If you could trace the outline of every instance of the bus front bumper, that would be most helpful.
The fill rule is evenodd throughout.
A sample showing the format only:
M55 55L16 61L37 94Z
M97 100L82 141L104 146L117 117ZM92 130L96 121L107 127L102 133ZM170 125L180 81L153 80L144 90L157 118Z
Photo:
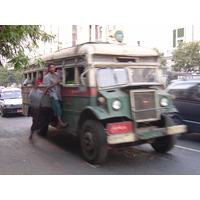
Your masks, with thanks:
M108 144L112 144L129 143L134 142L142 140L146 140L164 136L178 134L187 132L187 126L185 125L175 125L177 126L172 126L165 128L150 127L146 128L140 128L135 131L137 132L129 132L117 134L108 134L107 137L107 142Z

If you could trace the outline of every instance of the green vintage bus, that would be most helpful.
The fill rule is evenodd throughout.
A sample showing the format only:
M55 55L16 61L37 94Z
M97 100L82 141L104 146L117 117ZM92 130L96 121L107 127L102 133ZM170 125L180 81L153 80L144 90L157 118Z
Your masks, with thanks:
M62 120L70 124L62 130L79 138L84 158L89 162L93 164L100 164L106 160L109 145L121 146L121 144L126 145L137 145L145 143L150 143L155 150L159 152L164 152L168 151L174 146L176 139L176 134L181 133L186 131L186 126L181 124L177 119L178 112L173 103L170 95L160 88L162 84L162 74L159 67L160 63L157 53L151 49L120 44L98 43L87 43L73 47L64 49L41 57L46 63L53 62L62 78ZM29 69L25 70L23 76L22 94L23 98L23 114L27 116L30 114L30 103L28 95L31 88L30 81L41 71L45 74L47 67L40 68L32 63ZM41 101L42 107L51 107L48 92ZM48 130L47 126L39 130L40 134L46 135ZM45 85L39 85L40 90L45 90Z

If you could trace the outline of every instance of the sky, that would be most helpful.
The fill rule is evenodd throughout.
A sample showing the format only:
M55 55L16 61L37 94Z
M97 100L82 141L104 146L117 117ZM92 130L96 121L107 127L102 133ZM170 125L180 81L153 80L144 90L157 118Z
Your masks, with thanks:
M182 28L187 26L191 26L194 24L200 24L199 19L200 19L199 14L199 10L198 12L199 5L198 1L188 0L183 1L177 0L169 0L167 1L163 0L157 1L159 0L155 0L147 1L142 0L138 1L133 1L132 6L127 8L124 12L125 16L130 16L124 18L128 19L123 22L129 22L129 31L126 31L127 36L127 40L133 42L133 38L140 42L141 46L153 47L157 47L161 51L172 48L173 30L174 29Z
M137 45L137 41L140 41L140 45L146 47L151 47L149 48L155 47L162 51L163 51L168 48L169 48L169 50L172 45L172 32L174 27L173 26L165 29L166 28L158 28L155 26L149 25L151 26L137 26L139 27L132 26L134 27L129 26L125 27L124 38L125 39L124 42L129 44L136 45Z
M36 0L29 5L25 4L26 0L20 0L16 1L12 0L12 7L10 7L11 1L2 3L4 7L9 7L9 13L12 13L11 17L1 18L4 24L24 24L28 25L33 24L39 24L43 25L49 24L53 25L54 24L96 24L119 24L124 25L126 29L124 41L131 44L137 45L136 41L140 41L141 46L154 47L163 50L172 46L172 31L176 28L181 28L187 25L193 25L194 23L199 24L199 4L197 0L141 0L125 0L121 1L107 0L95 1L90 0L80 1L82 0L65 1L57 0L56 2L48 3L45 1L40 1ZM0 16L7 16L7 9L1 11Z

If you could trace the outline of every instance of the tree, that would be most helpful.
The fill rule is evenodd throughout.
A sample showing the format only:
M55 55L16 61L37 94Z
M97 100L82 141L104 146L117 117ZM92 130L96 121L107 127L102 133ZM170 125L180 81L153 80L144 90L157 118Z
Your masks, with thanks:
M167 60L162 58L164 55L164 53L161 53L156 47L152 48L158 53L158 56L161 60L161 68L163 71L167 71Z
M175 49L172 53L173 59L175 64L172 66L174 69L174 71L191 72L193 72L197 70L200 70L200 44L197 40L196 42L182 43L180 43L176 50Z
M8 86L9 85L13 83L15 83L19 84L21 81L21 75L20 71L8 71L8 70L4 68L0 68L0 85Z
M49 42L55 38L55 35L52 35L48 34L42 30L40 25L0 25L0 57L1 55L0 61L3 57L11 61L8 62L12 63L15 69L21 69L27 67L30 59L31 58L27 55L30 53L36 53L36 48L38 48L38 45L39 41L48 42Z

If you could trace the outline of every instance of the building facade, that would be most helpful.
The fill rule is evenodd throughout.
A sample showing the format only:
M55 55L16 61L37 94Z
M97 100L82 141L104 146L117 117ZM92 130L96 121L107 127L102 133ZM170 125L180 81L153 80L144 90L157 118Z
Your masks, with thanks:
M171 45L167 47L165 52L163 53L165 54L164 59L168 60L167 61L167 67L169 71L173 71L172 66L174 63L172 59L172 53L177 47L181 42L186 42L186 43L194 41L200 41L200 25L187 25L189 26L185 26L177 27L172 30L171 39Z
M60 49L77 45L82 43L89 42L113 42L111 43L118 42L113 38L111 36L111 32L114 30L119 30L123 32L123 26L121 25L44 25L43 24L42 29L46 32L53 35L57 35L56 39L50 43L46 43L40 42L39 46L38 53L43 55L46 54L56 51Z
M175 48L180 44L178 43L185 42L200 41L200 25L189 25L191 26L181 27L183 28L178 28L173 30L173 48Z

